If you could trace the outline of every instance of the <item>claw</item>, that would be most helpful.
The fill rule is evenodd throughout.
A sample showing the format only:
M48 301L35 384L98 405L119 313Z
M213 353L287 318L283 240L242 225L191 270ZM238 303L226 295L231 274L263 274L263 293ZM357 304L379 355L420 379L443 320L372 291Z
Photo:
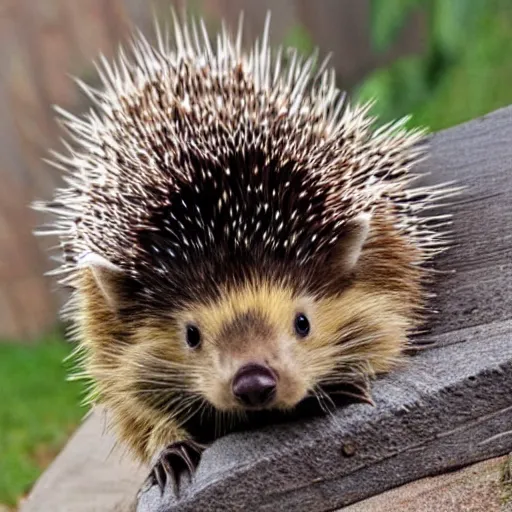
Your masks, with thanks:
M172 483L177 496L179 493L179 485L181 476L185 473L191 478L195 472L205 447L191 440L187 440L174 443L163 449L153 467L147 480L147 486L157 485L163 495L166 486Z

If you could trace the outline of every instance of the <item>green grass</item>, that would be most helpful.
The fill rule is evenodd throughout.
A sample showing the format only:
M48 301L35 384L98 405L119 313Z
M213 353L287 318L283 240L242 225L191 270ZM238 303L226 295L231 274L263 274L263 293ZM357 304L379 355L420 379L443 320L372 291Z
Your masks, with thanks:
M71 346L56 335L32 345L24 345L0 342L0 504L15 505L20 497L27 492L38 477L64 444L85 413L85 409L80 407L81 393L80 384L66 381L67 369L62 360L71 352Z

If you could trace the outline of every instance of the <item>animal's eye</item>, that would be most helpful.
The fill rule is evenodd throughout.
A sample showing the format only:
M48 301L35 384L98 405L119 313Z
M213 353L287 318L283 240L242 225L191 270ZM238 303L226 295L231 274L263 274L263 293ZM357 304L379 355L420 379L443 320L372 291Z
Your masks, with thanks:
M304 314L300 313L295 317L294 327L295 327L296 334L301 337L305 337L309 334L310 330L310 324L308 319Z
M201 335L200 331L196 326L192 325L189 324L186 329L186 340L189 347L194 348L198 348L201 342Z

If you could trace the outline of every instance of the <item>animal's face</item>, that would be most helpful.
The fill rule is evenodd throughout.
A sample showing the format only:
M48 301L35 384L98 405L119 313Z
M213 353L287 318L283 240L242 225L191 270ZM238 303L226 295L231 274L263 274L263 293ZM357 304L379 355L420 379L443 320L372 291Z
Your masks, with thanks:
M193 386L215 407L220 410L273 407L282 408L291 408L305 397L314 381L314 373L326 371L308 357L304 344L313 344L318 337L318 314L315 302L311 297L295 297L290 290L263 284L223 294L220 301L191 308L179 315L179 341L191 360L200 364L204 371L197 372Z
M398 361L407 341L407 334L415 324L414 308L418 303L416 273L409 260L415 255L404 251L399 238L390 236L385 255L376 238L370 239L360 258L354 258L346 244L342 258L335 259L325 272L334 279L328 293L317 289L310 281L308 286L294 285L294 279L273 278L270 273L255 275L250 279L220 286L217 293L184 302L178 308L165 307L165 301L160 301L159 313L145 309L126 292L121 292L117 281L123 282L124 275L92 260L82 285L84 340L95 347L87 363L90 374L99 385L99 392L111 402L130 398L144 421L167 421L174 416L182 423L199 411L212 409L225 412L268 409L291 409L308 396L316 396L320 402L341 387L358 383L370 376L387 371Z
M310 394L322 399L326 389L356 381L362 376L385 370L398 357L405 341L405 324L389 296L374 293L356 284L337 296L324 298L302 295L287 287L270 283L251 284L222 294L218 300L190 306L177 313L171 321L146 326L136 333L138 351L148 351L138 358L140 365L160 358L163 369L167 366L169 375L177 371L193 396L200 397L219 411L234 411L272 408L291 409ZM147 370L154 380L158 372ZM162 374L162 385L170 377Z

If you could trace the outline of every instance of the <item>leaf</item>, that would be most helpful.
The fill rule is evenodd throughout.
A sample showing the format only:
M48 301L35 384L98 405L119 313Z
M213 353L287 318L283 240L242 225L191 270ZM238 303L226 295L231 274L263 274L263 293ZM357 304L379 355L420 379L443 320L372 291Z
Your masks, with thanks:
M370 27L373 47L378 51L385 51L394 41L398 33L412 9L424 3L422 0L371 0L370 9Z

